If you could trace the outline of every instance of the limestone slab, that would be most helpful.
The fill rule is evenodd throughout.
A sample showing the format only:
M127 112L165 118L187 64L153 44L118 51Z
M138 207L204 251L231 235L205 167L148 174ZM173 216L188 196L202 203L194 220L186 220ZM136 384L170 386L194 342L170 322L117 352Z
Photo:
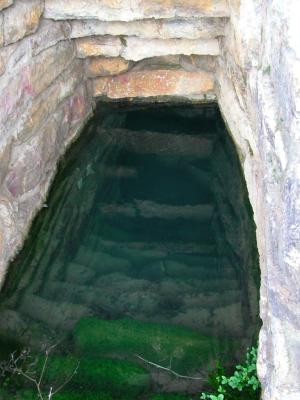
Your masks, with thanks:
M76 38L96 35L129 36L137 36L141 38L146 38L150 39L157 38L168 39L175 38L198 39L206 39L213 38L224 35L225 26L227 22L227 18L196 18L191 19L157 19L149 19L138 21L131 21L127 22L115 21L110 22L95 20L78 20L70 21L71 29L71 37Z
M107 57L93 57L88 59L87 58L85 65L86 75L89 77L105 76L116 75L124 72L128 70L130 65L130 62L126 60L121 57L105 58Z
M13 0L0 0L0 11L3 10L3 9L8 7L13 4Z
M105 95L110 98L123 98L140 97L163 96L189 96L206 94L213 91L214 85L213 75L206 72L188 72L181 70L150 70L148 71L133 71L114 77L110 77L96 78L93 83L93 95L98 96Z
M114 57L121 56L127 60L138 61L147 58L160 56L175 55L181 54L184 55L208 55L215 56L219 54L219 44L217 39L201 39L197 40L183 39L143 39L131 36L132 37L122 37L122 41L120 38L112 36L98 36L94 37L89 37L76 39L77 53L78 58L84 58L94 56Z
M126 43L121 52L122 57L128 60L137 61L146 58L158 56L182 54L183 55L210 55L215 56L219 54L219 42L215 39L201 39L197 40L181 39L148 39L150 40L133 37L127 37L123 39L127 42Z
M99 37L84 38L76 40L77 54L78 58L84 58L92 56L97 56L116 57L120 55L123 46L120 38L111 36L97 36Z
M7 45L15 42L21 39L25 36L30 34L36 31L38 27L40 18L43 11L43 3L39 0L28 0L25 2L22 0L17 0L13 6L4 11L4 44Z
M228 16L229 12L226 0L185 0L184 2L181 0L97 0L90 1L84 0L74 0L70 1L60 0L45 0L45 17L55 19L98 19L104 21L129 21L150 18L165 18L205 16L210 17L221 17Z

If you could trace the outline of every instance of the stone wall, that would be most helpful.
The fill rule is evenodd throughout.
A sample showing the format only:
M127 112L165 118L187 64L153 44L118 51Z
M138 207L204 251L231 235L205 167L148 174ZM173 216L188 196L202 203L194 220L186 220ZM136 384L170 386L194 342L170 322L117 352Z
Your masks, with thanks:
M66 22L55 22L41 18L45 6L41 0L24 0L9 1L1 0L0 5L0 72L0 242L0 281L3 281L8 262L22 244L31 222L38 209L42 206L55 173L58 160L68 145L77 134L84 121L91 111L91 102L87 90L84 74L84 66L82 61L76 58L76 46L70 39L70 25Z
M286 4L280 0L256 1L230 1L231 22L221 46L222 52L216 74L218 102L229 127L239 153L245 175L257 226L257 239L260 256L261 277L260 310L263 325L260 335L259 360L259 374L263 387L263 400L296 400L300 398L300 289L300 180L299 129L300 125L299 110L300 54L298 20L300 8L299 2L291 1Z
M297 29L299 10L297 0L286 2L278 0L150 0L94 0L90 2L83 0L0 0L0 272L0 281L4 279L8 262L20 247L33 217L42 204L55 171L57 162L92 110L92 99L146 98L150 101L185 99L189 101L209 101L217 99L236 145L245 175L256 222L262 279L260 309L263 322L260 338L259 374L263 385L263 400L295 400L300 398L300 311L300 270L300 224L299 197L300 193L299 120L299 66L300 52Z

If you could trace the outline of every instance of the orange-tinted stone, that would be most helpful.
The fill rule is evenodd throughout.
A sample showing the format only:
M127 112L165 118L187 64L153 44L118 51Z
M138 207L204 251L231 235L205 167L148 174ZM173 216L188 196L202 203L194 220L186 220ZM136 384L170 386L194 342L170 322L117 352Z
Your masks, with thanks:
M94 57L87 60L86 65L86 70L87 76L91 77L104 76L116 75L123 72L127 71L129 67L130 63L126 60L121 57L108 58L102 57Z
M202 95L211 92L214 87L214 79L211 73L201 71L195 72L189 72L181 70L151 70L149 71L132 71L119 76L98 78L94 80L93 95L98 96L105 95L111 98L149 97L154 96L191 96Z
M77 54L79 58L85 58L91 56L98 56L115 57L119 56L122 49L122 43L119 37L107 36L101 36L97 37L90 37L78 39L76 41L77 50Z

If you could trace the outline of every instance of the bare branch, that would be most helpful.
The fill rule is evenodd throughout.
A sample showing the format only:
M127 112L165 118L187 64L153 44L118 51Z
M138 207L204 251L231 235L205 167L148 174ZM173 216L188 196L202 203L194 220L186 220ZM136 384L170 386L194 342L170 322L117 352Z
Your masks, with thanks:
M139 355L136 355L137 359L138 358L144 362L159 369L166 371L170 373L178 378L185 379L198 380L202 380L205 378L201 377L195 377L184 375L182 375L176 372L171 369L171 359L170 362L170 367L164 367L160 365L147 360Z

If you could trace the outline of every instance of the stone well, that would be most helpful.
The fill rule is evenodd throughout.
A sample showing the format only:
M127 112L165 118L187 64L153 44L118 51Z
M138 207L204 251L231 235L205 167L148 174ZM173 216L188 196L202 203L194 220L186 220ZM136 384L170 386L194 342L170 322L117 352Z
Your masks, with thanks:
M0 278L3 282L9 262L20 248L36 213L42 206L55 173L58 161L93 111L95 100L129 99L155 101L218 102L236 146L244 173L256 222L261 274L260 313L263 323L260 335L259 362L258 369L263 388L263 400L300 400L300 189L300 96L299 1L284 2L277 0L109 0L0 0Z

